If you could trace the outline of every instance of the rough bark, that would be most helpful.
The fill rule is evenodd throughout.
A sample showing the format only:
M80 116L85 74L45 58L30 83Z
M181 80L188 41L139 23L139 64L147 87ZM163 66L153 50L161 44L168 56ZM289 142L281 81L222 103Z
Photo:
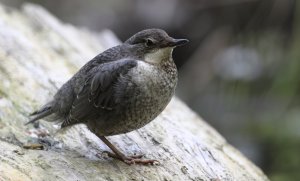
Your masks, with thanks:
M146 158L153 158L162 161L160 166L145 166L135 165L129 166L121 162L107 158L97 157L96 154L108 149L97 137L87 130L82 124L60 132L54 124L41 121L41 128L35 128L31 126L23 126L28 120L27 115L51 97L59 86L69 78L81 66L88 60L105 49L119 43L112 33L107 30L97 33L67 25L62 23L41 7L31 4L25 4L21 10L16 10L0 5L0 159L0 180L11 181L20 180L24 181L31 180L110 180L194 180L198 181L207 180L233 180L240 181L257 180L261 181L269 179L261 171L238 151L227 143L224 138L179 100L175 97L164 112L150 124L141 129L127 134L109 137L110 140L126 154L144 153ZM33 142L43 145L43 150L32 150L23 148L28 142Z

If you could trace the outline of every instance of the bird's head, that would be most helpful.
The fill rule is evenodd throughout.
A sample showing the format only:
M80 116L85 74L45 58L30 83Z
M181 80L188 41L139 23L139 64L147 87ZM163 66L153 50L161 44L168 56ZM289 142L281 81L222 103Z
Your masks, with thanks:
M172 51L175 47L183 45L189 42L187 39L175 39L169 36L164 30L158 29L147 29L139 32L134 35L127 40L126 39L125 44L129 45L133 48L130 50L136 51L143 60L147 62L154 63L158 63L165 59L170 57L172 53Z

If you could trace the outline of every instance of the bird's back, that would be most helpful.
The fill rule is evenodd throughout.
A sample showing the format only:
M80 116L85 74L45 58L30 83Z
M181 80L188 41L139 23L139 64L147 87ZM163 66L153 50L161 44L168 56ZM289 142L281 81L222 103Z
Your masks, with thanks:
M85 84L90 71L94 68L102 65L103 64L120 60L126 54L126 50L120 45L119 46L113 47L99 54L92 59L79 69L77 73L72 76L57 92L54 96L53 100L46 104L45 106L51 104L52 110L52 115L47 118L48 121L60 121L62 122L68 119L71 109L72 111L72 106L83 86ZM81 121L84 122L84 120Z

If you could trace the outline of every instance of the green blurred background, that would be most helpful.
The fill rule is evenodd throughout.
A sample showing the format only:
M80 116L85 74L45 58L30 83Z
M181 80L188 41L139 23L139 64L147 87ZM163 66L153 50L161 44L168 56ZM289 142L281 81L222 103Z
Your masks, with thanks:
M272 181L286 181L299 180L300 176L300 78L300 5L294 0L156 0L84 0L31 0L30 2L41 4L63 21L97 31L105 29L111 29L123 40L141 29L155 27L164 29L171 35L178 38L190 38L190 44L175 51L175 59L180 72L180 80L176 94L219 131L232 144L240 150L250 159L263 169ZM26 1L18 0L0 0L0 2L18 8Z

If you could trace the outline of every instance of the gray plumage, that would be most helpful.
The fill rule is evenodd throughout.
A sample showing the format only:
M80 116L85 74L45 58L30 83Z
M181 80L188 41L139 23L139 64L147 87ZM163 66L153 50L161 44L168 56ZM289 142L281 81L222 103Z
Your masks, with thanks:
M188 41L184 39L174 39L168 36L165 31L158 29L148 29L140 32L134 35L121 45L109 49L98 55L86 64L69 80L61 87L55 95L52 101L46 104L39 110L30 115L34 117L27 123L31 123L47 116L49 121L61 120L63 128L79 123L85 123L88 128L98 136L105 136L125 133L139 128L147 124L160 114L167 105L171 99L175 89L177 81L177 69L172 58L172 51L175 46L182 45Z

